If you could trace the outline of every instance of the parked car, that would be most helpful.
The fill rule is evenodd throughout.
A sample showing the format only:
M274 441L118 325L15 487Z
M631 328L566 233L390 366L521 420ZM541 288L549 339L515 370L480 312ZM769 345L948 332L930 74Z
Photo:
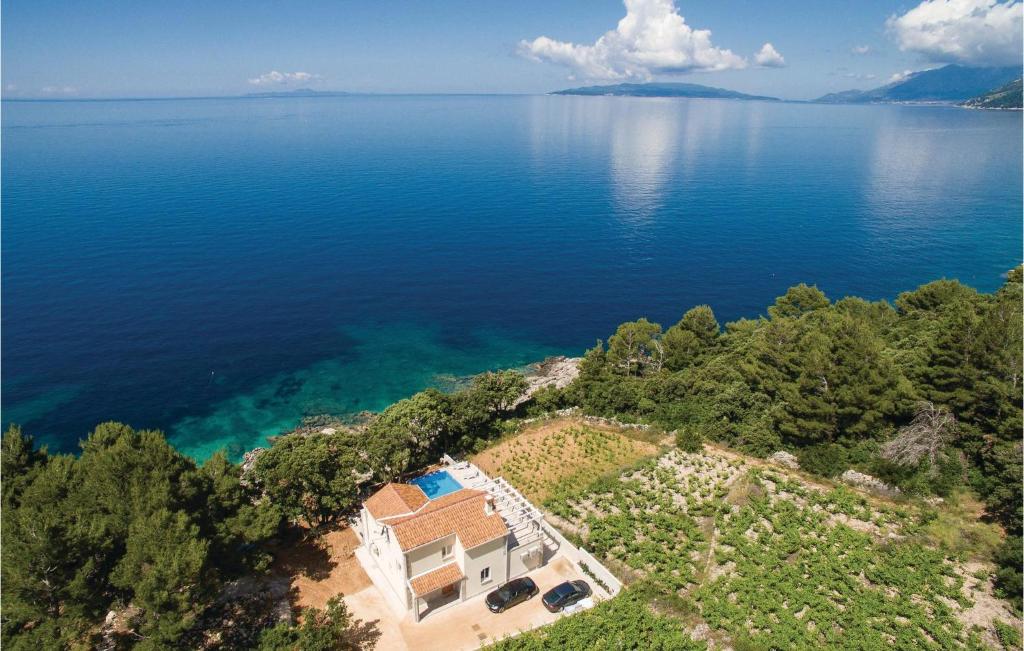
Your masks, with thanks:
M490 612L498 613L529 599L539 593L539 589L531 578L523 577L509 582L488 594L485 601Z
M574 580L561 583L544 594L542 600L543 604L547 610L553 613L561 610L566 607L576 603L592 594L591 588L585 581L579 580Z

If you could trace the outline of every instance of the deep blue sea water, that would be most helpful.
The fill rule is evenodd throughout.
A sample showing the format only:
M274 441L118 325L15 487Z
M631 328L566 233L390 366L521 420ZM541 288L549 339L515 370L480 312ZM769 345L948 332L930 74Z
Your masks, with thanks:
M579 353L622 321L645 316L669 325L693 304L709 303L722 321L758 314L792 283L813 282L834 298L849 294L885 299L937 277L955 277L986 291L998 288L1004 271L1022 260L1022 114L911 106L834 106L709 100L561 97L356 97L95 102L3 102L2 115L2 421L19 423L55 449L70 450L97 422L112 419L165 430L180 449L201 459L222 447L235 456L311 413L375 410L426 386L487 369L520 365L554 353Z

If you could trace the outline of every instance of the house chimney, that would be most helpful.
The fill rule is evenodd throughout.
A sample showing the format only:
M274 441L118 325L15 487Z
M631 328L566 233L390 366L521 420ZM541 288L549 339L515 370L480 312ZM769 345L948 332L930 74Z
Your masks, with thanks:
M488 494L485 498L485 515L489 516L494 514L494 497Z

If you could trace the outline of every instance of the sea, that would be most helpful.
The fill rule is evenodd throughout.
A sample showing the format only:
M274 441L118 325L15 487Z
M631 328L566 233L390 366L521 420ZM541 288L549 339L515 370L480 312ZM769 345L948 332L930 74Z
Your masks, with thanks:
M233 458L296 425L303 416L375 411L428 386L446 387L487 369L518 367L556 354L577 355L612 333L619 322L645 317L668 327L693 305L709 304L721 322L757 316L792 284L813 283L834 299L849 295L886 300L935 278L956 278L983 291L994 291L1022 256L1022 114L930 106L853 106L703 99L545 96L345 96L3 103L0 133L0 273L0 413L4 426L14 422L53 451L72 452L95 425L108 419L164 431L175 447L200 461L223 449Z

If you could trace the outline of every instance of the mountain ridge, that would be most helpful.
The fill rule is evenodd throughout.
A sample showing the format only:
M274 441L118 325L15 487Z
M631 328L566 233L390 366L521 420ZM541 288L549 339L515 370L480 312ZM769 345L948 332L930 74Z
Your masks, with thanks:
M678 97L716 99L730 99L772 101L782 101L778 98L766 96L752 95L728 89L688 83L649 82L651 83L624 83L609 85L588 86L552 91L549 95L606 96L654 97Z
M973 68L951 64L944 67L912 73L903 78L880 87L867 90L849 90L826 94L813 101L821 103L959 103L981 95L1000 87L1021 76L1021 68L1016 66L984 68Z

